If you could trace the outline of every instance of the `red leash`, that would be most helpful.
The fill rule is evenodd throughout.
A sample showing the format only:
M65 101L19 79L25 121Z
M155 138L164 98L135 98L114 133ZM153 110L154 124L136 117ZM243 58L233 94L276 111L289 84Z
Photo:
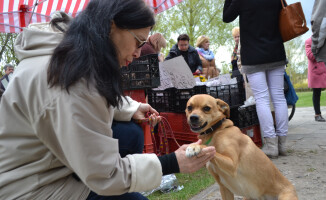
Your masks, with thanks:
M168 154L169 153L169 149L167 133L168 133L172 136L171 137L177 145L179 148L180 146L176 139L174 135L171 127L168 121L165 117L161 116L162 120L157 124L158 126L158 135L160 139L160 142L159 149L157 148L156 143L154 128L151 124L150 121L152 120L149 118L147 118L143 120L137 120L136 123L143 124L141 123L146 123L150 126L150 130L151 136L154 146L154 152L158 155ZM164 145L165 147L165 153L164 150Z

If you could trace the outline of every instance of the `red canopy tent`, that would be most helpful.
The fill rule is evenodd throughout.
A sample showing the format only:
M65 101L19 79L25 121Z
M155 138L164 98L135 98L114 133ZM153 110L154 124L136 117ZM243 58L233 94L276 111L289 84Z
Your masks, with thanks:
M75 16L84 9L90 0L0 0L0 32L11 33L17 33L21 31L22 27L26 27L31 23L35 23L46 22L50 20L50 14L55 11L60 10L65 12L74 17ZM157 14L164 11L177 4L184 0L144 0L154 11Z

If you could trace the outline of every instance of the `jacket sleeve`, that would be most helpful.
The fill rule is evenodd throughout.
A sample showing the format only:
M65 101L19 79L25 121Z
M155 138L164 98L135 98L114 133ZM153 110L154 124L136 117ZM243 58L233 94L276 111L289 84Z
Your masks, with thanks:
M135 101L128 96L127 95L125 100L125 98L121 99L123 100L123 104L122 105L119 109L115 107L114 110L114 120L121 121L130 121L132 117L137 110L139 108L140 104L139 102Z
M311 17L312 27L311 25L312 35L311 37L312 41L311 48L314 55L315 55L316 58L322 48L325 48L326 36L326 15L325 11L326 1L320 0L315 0L313 7L313 11Z
M305 48L306 54L309 60L313 61L314 62L315 62L315 58L312 52L311 46L312 42L311 38L308 38L305 42Z
M175 53L171 51L170 51L168 55L165 59L166 60L167 60L171 59L175 57Z
M233 21L237 18L240 13L240 5L239 7L240 1L238 0L225 0L225 2L223 10L223 22L228 23L229 23Z
M202 61L200 59L199 55L197 51L195 51L195 56L197 68L197 70L201 70L199 71L203 72Z
M84 89L77 93L71 89L69 94L63 92L49 105L41 113L35 127L39 138L62 163L77 174L86 186L99 195L118 195L129 192L134 192L145 191L153 189L160 185L162 174L162 168L159 160L155 154L137 154L129 155L125 158L121 158L118 151L118 141L112 137L112 132L111 128L114 109L107 107L105 99L96 92L90 93L85 85Z

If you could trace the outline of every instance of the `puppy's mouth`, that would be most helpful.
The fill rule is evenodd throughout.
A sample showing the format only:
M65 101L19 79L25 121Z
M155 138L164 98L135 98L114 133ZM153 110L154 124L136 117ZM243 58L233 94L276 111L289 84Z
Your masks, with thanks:
M207 122L206 121L203 125L195 124L190 124L190 126L191 130L195 132L199 132L201 130L205 127L207 126Z

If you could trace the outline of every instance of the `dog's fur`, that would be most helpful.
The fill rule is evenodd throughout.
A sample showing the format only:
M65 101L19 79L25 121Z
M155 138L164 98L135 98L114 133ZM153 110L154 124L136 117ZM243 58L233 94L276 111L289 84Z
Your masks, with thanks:
M285 178L271 161L253 142L248 136L242 133L238 127L234 126L232 120L225 119L221 125L211 133L199 136L203 144L212 139L208 145L215 147L216 151L215 157L207 163L206 167L213 176L219 185L221 194L223 200L234 200L234 194L242 196L248 199L256 199L261 200L268 199L291 200L298 200L294 186ZM224 118L229 118L230 112L229 106L222 100L213 98L209 95L196 95L190 98L187 104L186 112L188 124L193 131L199 133L208 129L216 123ZM198 154L205 145L191 144L186 151L186 155L190 157Z

